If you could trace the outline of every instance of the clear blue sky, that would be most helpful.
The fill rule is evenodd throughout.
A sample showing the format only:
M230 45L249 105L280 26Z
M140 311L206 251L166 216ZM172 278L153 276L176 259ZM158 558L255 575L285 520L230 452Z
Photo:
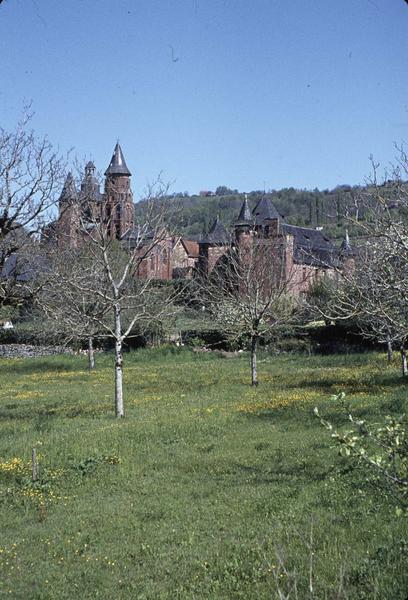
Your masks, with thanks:
M174 181L173 190L195 192L224 184L242 191L287 187L322 188L362 182L370 170L368 156L372 153L384 166L396 156L393 144L408 140L408 5L402 0L4 0L0 7L0 124L9 129L16 121L25 100L33 99L35 130L45 134L64 151L72 147L79 158L92 157L101 171L107 167L115 142L119 138L133 178L135 197L162 170L164 180Z

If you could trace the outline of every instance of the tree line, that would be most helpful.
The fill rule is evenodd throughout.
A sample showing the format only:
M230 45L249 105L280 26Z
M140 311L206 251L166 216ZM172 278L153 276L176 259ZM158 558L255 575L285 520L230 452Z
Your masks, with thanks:
M291 187L278 190L267 191L257 190L245 193L229 189L225 186L219 186L211 196L189 195L185 192L171 195L179 204L181 210L174 225L180 235L196 239L207 233L217 216L227 226L232 226L237 217L246 195L251 211L263 196L270 198L283 218L290 224L306 227L323 227L329 236L337 240L344 236L345 227L354 228L350 220L360 221L365 219L364 205L360 201L365 192L372 190L369 184L365 186L355 186L343 185L330 190L304 190ZM395 192L392 180L383 183L384 192L391 203L395 203ZM144 212L144 201L142 200L136 204L136 216L142 216Z

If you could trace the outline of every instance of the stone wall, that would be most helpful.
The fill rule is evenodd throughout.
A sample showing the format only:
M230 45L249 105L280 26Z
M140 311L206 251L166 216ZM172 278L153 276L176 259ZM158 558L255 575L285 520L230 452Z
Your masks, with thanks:
M58 355L66 353L74 353L71 349L61 346L39 346L20 344L0 344L0 358L25 358Z

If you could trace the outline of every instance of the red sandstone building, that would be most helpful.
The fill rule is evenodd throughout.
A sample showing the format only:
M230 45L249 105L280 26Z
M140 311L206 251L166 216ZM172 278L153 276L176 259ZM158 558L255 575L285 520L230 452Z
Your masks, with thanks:
M308 291L313 283L324 275L334 276L335 268L343 257L345 261L350 253L348 239L344 242L340 252L323 231L310 228L298 227L286 223L268 197L264 196L251 213L246 197L231 231L227 230L217 217L208 234L198 241L191 240L178 236L170 236L160 240L142 263L139 273L140 277L168 280L182 278L191 278L197 270L208 276L222 258L226 259L231 247L244 247L261 240L263 244L278 245L285 248L282 260L285 274L291 277L293 294L299 295ZM95 175L95 166L91 161L86 165L84 177L77 191L72 175L68 174L59 202L59 219L49 227L60 246L77 247L83 238L84 219L86 227L92 228L98 222L106 223L109 237L125 242L130 249L137 236L133 198L130 181L131 175L119 144L117 142L110 163L105 172L104 192L100 191L99 183Z

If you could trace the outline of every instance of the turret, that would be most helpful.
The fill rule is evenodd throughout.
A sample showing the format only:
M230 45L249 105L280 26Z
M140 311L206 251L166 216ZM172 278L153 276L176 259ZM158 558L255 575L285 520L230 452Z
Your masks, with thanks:
M130 177L131 173L128 168L125 161L122 150L118 141L115 146L114 150L109 166L105 172L105 176L115 176L122 175Z
M133 197L130 185L130 181L131 173L128 168L121 148L119 142L117 142L109 165L105 172L105 196L104 219L108 226L110 236L117 239L121 239L128 230L134 227L134 212Z
M265 237L275 236L280 233L281 216L272 202L265 194L257 204L253 212L256 228L261 229Z
M203 274L207 275L211 273L217 262L225 253L230 246L230 235L220 220L218 214L207 235L199 242L199 268Z
M236 241L239 246L244 243L253 235L254 225L254 221L249 207L247 194L245 194L244 202L243 203L238 217L234 224L235 234Z
M92 204L100 202L101 196L99 182L96 176L96 168L93 162L89 161L85 167L85 173L81 185L80 196L81 204L88 207ZM92 215L95 210L91 210Z

